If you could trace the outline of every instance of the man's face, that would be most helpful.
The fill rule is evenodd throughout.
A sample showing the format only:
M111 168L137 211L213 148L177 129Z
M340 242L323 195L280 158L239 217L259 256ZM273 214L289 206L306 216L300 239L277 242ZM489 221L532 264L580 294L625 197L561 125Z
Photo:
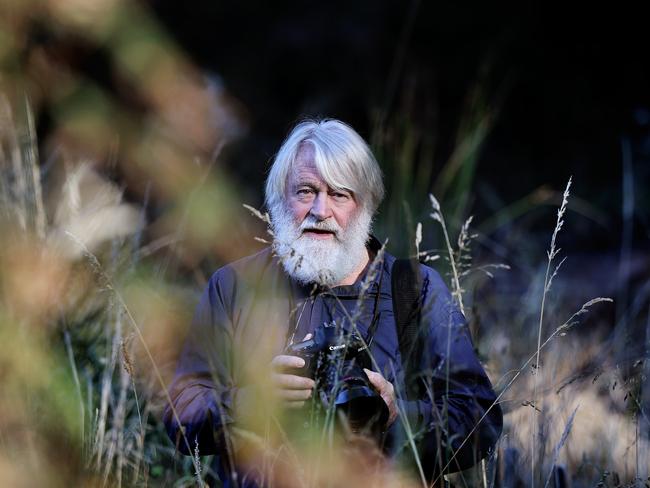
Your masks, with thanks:
M287 206L297 225L303 224L306 218L311 217L317 223L324 222L331 218L343 232L352 219L356 217L359 206L351 192L343 190L335 190L329 187L318 172L314 162L314 151L311 145L302 145L299 150L293 170L290 174L286 191ZM309 225L302 230L302 235L314 239L332 239L339 237L334 230L336 225L318 227Z
M316 283L329 286L336 286L357 269L368 257L365 245L369 235L372 216L348 191L336 191L329 187L315 167L313 149L310 145L302 145L288 179L284 201L269 209L274 233L274 248L288 274L302 283Z

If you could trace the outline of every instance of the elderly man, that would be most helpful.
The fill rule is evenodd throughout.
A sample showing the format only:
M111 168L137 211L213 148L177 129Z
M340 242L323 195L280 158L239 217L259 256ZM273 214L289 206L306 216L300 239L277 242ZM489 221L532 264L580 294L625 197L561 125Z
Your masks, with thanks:
M441 472L467 468L486 455L499 436L503 420L492 387L475 355L463 316L437 272L423 265L399 278L395 258L382 250L370 233L372 218L384 194L381 171L367 144L352 128L334 119L299 123L291 132L276 155L266 183L266 203L270 212L273 246L222 268L212 276L199 305L170 390L172 403L164 412L168 433L182 453L217 454L219 475L225 485L255 483L242 474L235 434L240 424L255 431L254 412L265 411L275 398L285 411L299 412L314 394L315 381L304 371L305 359L287 352L289 346L307 337L324 324L334 324L344 331L357 333L368 342L373 365L364 372L388 412L382 419L380 444L389 456L403 452L407 433L414 439L423 473L429 480ZM404 299L411 287L413 300Z

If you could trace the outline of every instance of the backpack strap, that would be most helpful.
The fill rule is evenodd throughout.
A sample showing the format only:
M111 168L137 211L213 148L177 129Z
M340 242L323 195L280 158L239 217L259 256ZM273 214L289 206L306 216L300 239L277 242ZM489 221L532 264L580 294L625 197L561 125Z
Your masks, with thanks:
M420 396L421 384L418 380L425 339L420 330L420 321L422 304L421 299L423 280L419 262L415 259L396 259L392 267L391 276L391 282L393 310L405 384L407 398L414 399Z

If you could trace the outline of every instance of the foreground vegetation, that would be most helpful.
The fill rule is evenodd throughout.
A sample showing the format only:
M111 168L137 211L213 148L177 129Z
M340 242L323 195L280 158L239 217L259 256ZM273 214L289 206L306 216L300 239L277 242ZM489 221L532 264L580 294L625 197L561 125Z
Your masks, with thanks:
M210 458L180 456L165 436L160 418L179 345L202 283L170 272L170 255L155 248L164 244L146 241L147 223L142 206L123 202L122 192L89 164L69 162L62 178L45 177L40 173L33 130L15 123L8 102L4 99L2 199L2 285L1 331L4 341L0 473L3 484L23 485L25 472L33 473L34 480L49 485L91 484L104 485L200 485L211 476ZM470 218L461 226L457 239L452 239L440 203L431 196L430 219L415 225L412 253L448 272L450 289L467 317L505 413L506 428L497 450L474 470L447 477L458 486L543 486L562 476L576 486L632 486L644 479L649 461L644 389L646 356L627 357L623 362L616 355L616 336L606 336L613 325L610 298L584 297L584 304L572 310L559 298L576 296L563 283L563 259L559 247L570 207L570 181L562 196L546 259L532 255L526 284L516 283L508 262L475 262L471 249L479 238ZM380 470L376 467L363 473L378 485L408 483L419 486L418 478ZM356 465L337 457L328 461L340 464L341 482L359 475ZM425 228L436 228L442 247L427 246L422 237ZM311 486L322 485L315 474Z
M166 392L195 303L211 271L218 266L261 248L266 226L243 208L251 191L235 184L221 162L221 151L244 125L226 92L205 81L164 32L136 3L102 2L48 8L30 1L13 4L11 20L0 19L0 243L0 486L184 486L212 484L211 457L178 455L161 425L161 413L168 400ZM650 455L648 312L647 259L624 248L611 265L608 256L587 256L560 250L585 206L572 204L587 182L570 180L564 191L538 191L480 221L471 219L476 162L500 107L477 85L459 122L456 146L445 166L434 167L425 148L431 142L410 123L407 112L380 118L370 140L387 176L391 196L381 210L376 229L394 255L413 255L442 272L467 318L477 350L496 389L505 415L505 430L495 452L475 469L447 477L456 486L648 486ZM319 441L300 450L277 449L278 439L262 439L256 446L271 465L289 451L294 465L275 481L276 486L324 486L323 475L335 486L421 486L420 476L387 466L370 446L360 441L323 450ZM19 59L25 27L37 12L62 31L99 44L109 53L121 83L133 90L132 107L93 80L70 73L48 52L37 49L27 61ZM47 140L38 142L32 106L48 113ZM642 271L635 282L634 266Z

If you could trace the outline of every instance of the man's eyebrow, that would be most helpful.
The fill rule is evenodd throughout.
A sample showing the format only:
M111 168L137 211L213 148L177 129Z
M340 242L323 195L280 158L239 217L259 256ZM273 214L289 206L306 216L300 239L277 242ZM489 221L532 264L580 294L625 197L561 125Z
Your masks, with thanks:
M316 181L307 179L300 179L294 182L294 187L307 186L311 188L318 188L318 184Z

